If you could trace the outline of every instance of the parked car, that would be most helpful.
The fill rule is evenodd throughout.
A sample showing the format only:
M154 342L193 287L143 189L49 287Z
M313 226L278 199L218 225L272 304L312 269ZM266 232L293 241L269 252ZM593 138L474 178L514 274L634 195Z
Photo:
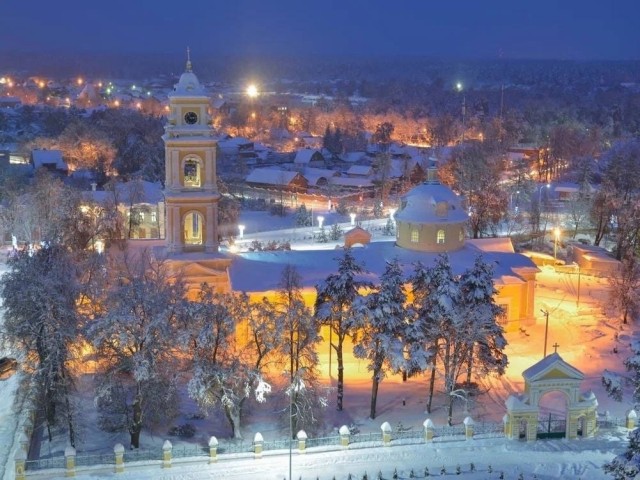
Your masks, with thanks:
M0 358L0 378L4 379L9 377L17 370L18 364L17 360L14 358L8 357Z

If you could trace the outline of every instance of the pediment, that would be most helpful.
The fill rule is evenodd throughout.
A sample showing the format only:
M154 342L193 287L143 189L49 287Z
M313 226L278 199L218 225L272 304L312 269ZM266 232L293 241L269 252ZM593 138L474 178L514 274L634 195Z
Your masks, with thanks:
M568 380L578 380L580 381L584 379L584 374L574 367L569 364L561 358L559 354L555 353L549 355L534 365L523 372L523 377L527 383L543 380L561 379Z

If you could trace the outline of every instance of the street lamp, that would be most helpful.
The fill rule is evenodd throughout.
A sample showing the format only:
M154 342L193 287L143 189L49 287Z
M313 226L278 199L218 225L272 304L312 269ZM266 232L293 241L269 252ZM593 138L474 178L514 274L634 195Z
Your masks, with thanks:
M351 225L351 226L355 226L355 223L356 213L350 213Z
M573 262L573 264L577 270L578 274L577 293L576 307L579 308L580 294L580 287L581 273L580 266L577 262Z
M541 185L539 188L539 197L538 202L540 205L541 199L541 192L545 185ZM547 183L546 186L547 189L549 189L551 185L550 183Z
M389 216L391 221L395 223L395 219L394 216L396 212L397 209L395 208L390 208L389 211Z
M544 345L544 351L543 358L546 358L547 348L548 327L549 317L549 312L550 311L541 309L540 311L545 315L545 324Z
M466 105L466 94L463 93L462 108L462 130L461 143L464 143L465 131L465 127ZM463 86L461 82L456 83L456 90L459 92L463 92Z
M240 239L243 239L244 235L245 225L243 225L239 224L238 226Z
M322 229L323 224L324 220L324 217L322 216L317 216L317 220L319 225L319 228Z
M259 93L258 90L257 86L255 84L251 84L247 87L246 92L246 93L250 98L254 98L257 97Z
M560 229L556 227L554 230L554 265L555 265L557 258L557 250L558 242L560 235Z

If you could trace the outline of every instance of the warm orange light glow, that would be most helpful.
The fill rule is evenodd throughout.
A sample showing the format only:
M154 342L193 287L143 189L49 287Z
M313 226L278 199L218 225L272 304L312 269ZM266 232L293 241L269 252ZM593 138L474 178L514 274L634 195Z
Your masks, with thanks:
M41 80L41 81L38 82L38 84L39 88L43 89L45 86L45 82Z
M80 87L84 82L83 78L82 77L78 77L77 82L77 83Z
M120 105L120 102L117 100L114 101L114 106L117 107L121 106Z
M257 97L259 93L258 90L257 86L253 84L252 84L248 86L246 91L247 95L251 98L253 98Z

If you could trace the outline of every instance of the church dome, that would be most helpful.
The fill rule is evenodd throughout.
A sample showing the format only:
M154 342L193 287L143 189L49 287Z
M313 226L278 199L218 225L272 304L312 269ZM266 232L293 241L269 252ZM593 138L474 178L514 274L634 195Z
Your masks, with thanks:
M447 187L434 181L418 185L403 197L399 211L394 215L397 232L397 245L411 250L430 252L446 252L460 249L464 244L464 227L469 217L462 206L460 197Z
M205 95L205 92L198 79L196 75L191 71L185 71L180 77L179 81L174 87L174 94L183 95Z

